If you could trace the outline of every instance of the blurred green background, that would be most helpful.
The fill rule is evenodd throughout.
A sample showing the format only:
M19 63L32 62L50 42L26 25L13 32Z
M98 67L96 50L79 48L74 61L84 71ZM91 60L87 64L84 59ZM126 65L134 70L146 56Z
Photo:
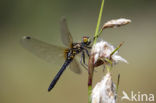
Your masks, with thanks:
M62 64L58 64L60 66L54 67L55 64L51 64L44 61L35 56L22 47L19 42L21 38L26 35L29 35L46 42L63 46L61 42L60 35L59 21L62 16L66 16L70 30L75 41L80 41L82 36L88 35L92 36L94 34L101 2L101 0L0 0L0 103L71 103L87 103L88 98L87 81L88 75L86 70L84 69L82 75L76 75L68 69L66 70L53 90L49 94L47 91L49 84L59 69ZM139 90L142 93L152 94L156 95L156 58L155 54L156 50L156 2L155 0L106 0L102 20L102 24L109 20L124 17L132 20L131 24L118 28L105 30L101 38L117 46L120 42L125 41L124 45L120 49L119 54L127 60L128 60L129 64L120 63L114 67L113 76L114 81L116 82L118 73L122 74L119 89L119 96L122 96L122 92L124 89L129 95L132 89L136 94ZM104 74L101 69L95 74L94 81L94 86L99 81L100 81ZM123 101L123 103L127 103L129 101Z

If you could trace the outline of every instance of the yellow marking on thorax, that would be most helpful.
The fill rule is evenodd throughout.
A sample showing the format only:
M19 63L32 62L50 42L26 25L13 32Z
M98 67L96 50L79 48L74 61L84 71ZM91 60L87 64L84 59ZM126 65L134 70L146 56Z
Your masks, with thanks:
M73 60L74 56L73 55L69 57L71 57Z
M76 51L73 51L73 54L76 54Z
M64 50L64 59L68 58L67 57L67 54L69 51L68 47L67 49Z

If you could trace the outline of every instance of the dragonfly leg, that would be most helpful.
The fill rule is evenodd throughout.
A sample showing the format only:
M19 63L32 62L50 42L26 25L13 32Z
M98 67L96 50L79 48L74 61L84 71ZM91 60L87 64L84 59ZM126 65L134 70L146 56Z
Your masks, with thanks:
M83 62L85 65L85 53L86 52L82 51L82 56Z
M80 64L88 71L87 66L83 64L85 64L85 54L83 50L81 56L80 60Z
M90 55L87 49L85 47L84 49L88 57L90 56ZM85 52L83 58L84 60L85 62ZM88 68L88 66L84 61L84 63Z
M84 51L82 51L81 59L80 59L80 63L88 71L88 65L85 63L85 52ZM98 72L95 69L94 72ZM87 49L86 50L88 51ZM88 55L89 53L87 55ZM82 59L83 59L83 60ZM83 62L82 62L83 61Z
M83 50L82 53L80 62L83 67L88 71L88 66L85 62L85 52ZM95 69L94 72L97 72ZM82 61L83 58L83 63Z
M84 49L88 57L90 56L90 55L87 49L85 47Z
M89 46L86 48L90 49L93 47Z
M85 49L86 53L88 56L89 58L90 55L87 49Z
M82 55L82 57L84 65L87 67L89 66L85 63L85 52L83 50ZM88 52L88 50L86 49L84 50ZM87 54L86 52L87 56L89 53Z

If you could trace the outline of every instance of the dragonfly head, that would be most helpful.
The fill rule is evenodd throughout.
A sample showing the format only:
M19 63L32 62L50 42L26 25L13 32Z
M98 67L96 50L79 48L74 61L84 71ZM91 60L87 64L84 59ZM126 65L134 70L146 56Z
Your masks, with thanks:
M85 36L84 35L82 42L87 45L89 45L91 43L91 39L89 37Z

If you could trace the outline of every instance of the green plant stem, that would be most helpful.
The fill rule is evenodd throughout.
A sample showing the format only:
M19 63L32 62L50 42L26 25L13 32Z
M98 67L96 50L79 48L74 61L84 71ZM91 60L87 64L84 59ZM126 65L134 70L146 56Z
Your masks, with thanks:
M121 47L124 42L123 42L121 43L120 43L118 47L110 54L110 57Z
M92 86L88 86L88 103L91 103L91 96L92 90Z
M101 6L98 19L96 29L94 36L94 39L93 44L95 44L99 34L102 34L100 33L104 30L100 30L100 31L99 33L99 28L101 20L103 9L104 5L104 1L106 0L102 0ZM88 103L91 103L91 95L92 89L92 85L88 85ZM94 75L91 75L88 71L89 77L92 77ZM88 81L89 83L90 81L90 80ZM89 63L88 65L90 65ZM92 69L94 69L93 67ZM88 67L88 69L89 69L89 68ZM91 81L92 81L93 80L91 80ZM91 84L92 84L92 83L91 82Z
M99 32L99 28L101 20L103 9L104 5L104 1L106 0L102 0L100 11L97 23L96 30L94 36L94 44L95 44L98 37Z
M105 29L101 29L97 35L93 37L95 38L94 39L99 37L103 31Z
M120 74L118 74L118 78L117 82L116 93L118 93L119 86L120 78Z

